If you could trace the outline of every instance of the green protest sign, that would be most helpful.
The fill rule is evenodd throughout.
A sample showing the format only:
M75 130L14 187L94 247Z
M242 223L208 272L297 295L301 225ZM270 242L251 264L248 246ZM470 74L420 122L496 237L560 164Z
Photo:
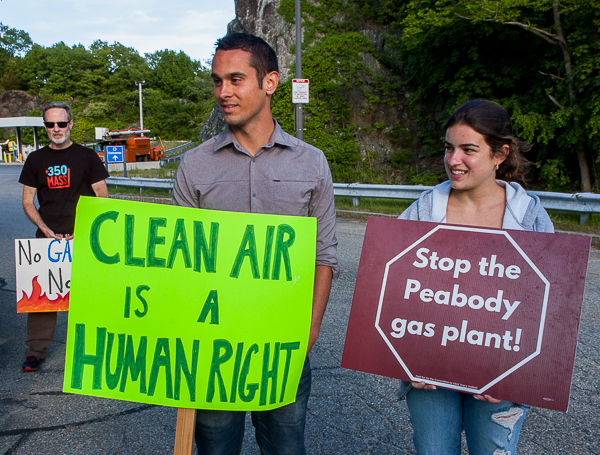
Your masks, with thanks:
M310 324L315 265L316 219L310 218L212 211L96 198L81 198L77 209L70 303L64 386L66 392L185 408L241 410L268 410L293 402L306 354Z

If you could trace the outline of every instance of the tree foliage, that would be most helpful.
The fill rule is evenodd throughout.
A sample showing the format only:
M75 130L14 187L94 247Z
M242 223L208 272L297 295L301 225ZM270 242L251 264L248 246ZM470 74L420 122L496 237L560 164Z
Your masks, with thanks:
M213 105L212 84L208 70L182 52L165 50L142 56L135 50L117 42L112 44L102 41L95 41L88 49L82 45L68 46L61 42L49 47L33 44L25 32L12 30L11 36L0 27L2 37L9 36L20 37L20 42L15 39L7 44L0 39L0 56L12 52L10 60L6 58L0 70L0 86L6 90L24 90L35 96L40 96L44 102L61 101L71 105L76 121L72 133L75 140L84 141L94 140L94 126L101 126L113 129L126 128L139 123L139 99L137 82L144 82L143 98L144 126L163 139L196 139L199 135L201 124Z
M600 59L594 50L599 48L600 1L594 0L577 0L559 3L555 0L443 0L437 1L415 0L407 3L405 14L400 20L403 31L398 50L407 61L410 77L428 81L417 90L417 97L423 99L434 97L443 98L446 113L467 98L480 97L496 100L509 109L518 132L524 139L537 143L537 156L532 157L543 171L539 175L544 181L544 161L572 176L573 181L578 180L582 191L591 191L598 160L598 127L600 119Z
M14 56L27 51L33 44L27 32L8 27L0 22L0 87L7 87L10 89L16 88L19 82L17 77L11 72L6 70L7 66Z
M304 139L326 152L336 181L380 182L381 174L373 170L372 162L382 159L372 150L359 150L359 137L384 137L393 148L387 152L390 172L404 172L403 183L434 183L440 174L417 170L405 171L406 164L441 152L442 124L455 107L471 98L486 98L499 102L509 111L518 135L535 144L528 158L534 162L529 179L541 189L569 190L597 188L600 152L600 0L449 0L303 0L303 76L310 79L311 102L303 108L306 116ZM144 81L144 124L157 135L165 139L193 139L199 135L201 124L214 104L209 70L183 53L165 49L144 56L120 43L94 42L89 48L58 43L48 48L34 44L26 33L0 24L0 88L25 90L47 101L62 100L73 106L78 125L74 132L78 140L93 139L93 126L124 128L139 122L137 82ZM290 81L281 83L273 99L273 113L287 132L295 132ZM294 22L294 0L281 0L277 11L289 22ZM409 111L403 123L396 119L370 117L372 112L405 111L408 103Z
M375 50L370 40L359 32L360 7L344 0L321 0L313 2L302 1L303 31L303 77L310 79L310 103L304 106L305 120L304 140L323 150L329 161L334 180L340 182L377 181L377 176L371 168L371 162L377 157L374 152L366 151L359 153L357 138L360 121L357 117L366 114L377 104L396 102L395 95L387 92L388 82L374 76L371 70L365 63L365 56L375 57ZM274 98L273 111L285 130L294 135L293 106L290 102L291 96L291 80L279 86ZM277 10L287 22L294 22L294 0L282 0Z
M8 27L0 22L0 49L12 57L13 56L27 51L31 46L33 44L27 32Z

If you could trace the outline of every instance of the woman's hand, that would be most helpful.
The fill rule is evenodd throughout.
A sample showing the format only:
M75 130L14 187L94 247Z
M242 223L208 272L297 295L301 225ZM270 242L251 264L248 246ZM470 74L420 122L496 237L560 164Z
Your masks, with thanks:
M435 385L429 384L423 381L419 382L411 382L413 388L417 389L430 390L436 390L437 388Z
M474 398L477 400L482 401L486 401L494 404L498 404L502 402L502 400L499 400L494 398L489 395L474 395Z
M431 390L435 390L438 388L432 384L428 384L422 380L421 382L411 382L412 387L416 389ZM476 400L482 401L486 401L494 404L498 404L502 402L502 400L496 399L488 395L473 395Z

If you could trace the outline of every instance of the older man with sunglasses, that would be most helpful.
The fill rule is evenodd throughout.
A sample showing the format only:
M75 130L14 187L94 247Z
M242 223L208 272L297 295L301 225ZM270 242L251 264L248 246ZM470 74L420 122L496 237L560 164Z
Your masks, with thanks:
M23 208L29 218L37 227L36 238L72 239L75 221L75 210L80 196L109 197L105 180L108 174L100 159L93 150L74 143L70 139L70 132L73 125L70 106L53 101L42 109L44 124L50 141L49 145L30 154L25 162L19 181L23 186ZM28 313L27 329L28 335L27 342L26 359L22 366L23 372L36 371L44 361L48 347L53 341L57 317L57 312ZM34 203L36 193L39 205L39 210Z

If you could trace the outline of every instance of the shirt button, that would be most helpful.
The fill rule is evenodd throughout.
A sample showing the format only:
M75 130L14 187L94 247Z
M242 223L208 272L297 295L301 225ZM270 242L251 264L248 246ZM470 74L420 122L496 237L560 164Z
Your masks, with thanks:
M252 158L252 162L254 163L255 162L255 158Z
M252 196L255 197L256 197L256 193L253 193Z

